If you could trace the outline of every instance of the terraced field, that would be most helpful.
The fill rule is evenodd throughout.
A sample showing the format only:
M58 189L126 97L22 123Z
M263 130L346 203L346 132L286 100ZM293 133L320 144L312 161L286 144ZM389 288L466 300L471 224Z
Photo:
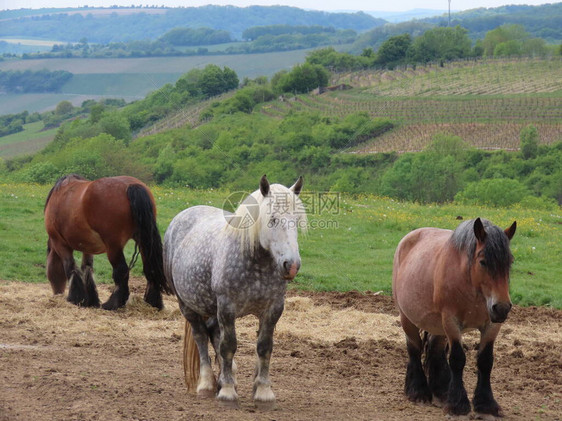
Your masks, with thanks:
M420 151L438 133L445 133L459 136L472 145L484 149L518 149L520 130L530 124L536 126L542 143L548 144L562 139L562 63L560 59L539 60L462 62L448 64L444 67L430 66L391 71L368 71L336 75L331 82L335 85L346 83L353 89L325 93L321 95L302 95L288 100L264 104L259 111L269 116L281 118L289 112L317 112L325 116L341 117L354 112L367 112L370 116L388 118L397 124L396 128L351 150L360 153Z
M333 84L347 83L355 87L368 88L367 92L376 95L382 95L391 97L469 95L505 95L516 94L561 93L562 87L562 62L560 57L548 59L535 59L462 61L447 63L442 67L437 64L419 65L414 68L410 67L406 69L369 71L337 74L333 78Z

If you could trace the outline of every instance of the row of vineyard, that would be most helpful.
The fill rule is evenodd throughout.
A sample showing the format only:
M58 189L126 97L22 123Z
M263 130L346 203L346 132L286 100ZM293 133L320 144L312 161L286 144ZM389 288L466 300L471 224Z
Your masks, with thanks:
M318 111L322 114L334 116L363 111L368 113L374 117L386 117L408 122L443 122L452 121L461 123L466 122L506 120L521 120L525 122L562 122L562 98L529 96L502 97L438 98L388 98L374 97L365 93L345 93L325 94L318 96L301 96L298 101L285 103L290 107Z
M471 95L506 95L517 94L558 93L562 90L562 61L558 56L550 59L489 60L481 61L460 61L447 63L442 66L438 64L419 65L415 67L409 66L403 69L391 70L367 70L359 72L333 74L332 81L333 85L345 83L357 87L369 88L366 90L373 95L381 95L393 97Z
M520 143L520 132L527 124L511 122L503 122L501 123L459 123L412 124L400 126L371 141L354 148L351 152L356 153L374 153L395 151L399 153L420 151L430 144L435 135L442 133L458 136L476 148L486 150L518 150ZM550 144L562 138L562 126L558 124L534 124L538 131L541 143Z

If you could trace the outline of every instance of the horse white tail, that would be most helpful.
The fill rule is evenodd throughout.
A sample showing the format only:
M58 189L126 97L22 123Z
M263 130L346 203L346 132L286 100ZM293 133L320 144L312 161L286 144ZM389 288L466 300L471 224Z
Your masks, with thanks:
M199 380L200 364L199 352L193 336L192 329L190 324L186 319L185 324L184 342L183 355L183 363L185 382L189 392L195 391Z

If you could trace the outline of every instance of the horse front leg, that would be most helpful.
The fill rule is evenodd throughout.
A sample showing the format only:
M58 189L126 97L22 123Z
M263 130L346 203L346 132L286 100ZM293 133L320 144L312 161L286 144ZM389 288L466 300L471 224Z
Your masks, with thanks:
M62 260L58 254L52 249L49 239L47 249L47 265L46 269L47 277L49 281L54 294L64 294L66 288L67 278Z
M107 253L110 262L113 268L113 278L115 285L115 289L107 301L102 306L103 309L110 310L114 310L125 305L129 297L129 288L128 284L129 276L129 269L124 256L122 249L110 249Z
M257 361L253 389L253 397L255 406L259 409L266 410L270 410L274 408L276 399L271 387L271 382L269 376L270 361L273 347L273 333L276 325L284 309L284 303L282 301L267 309L260 319L257 344Z
M60 270L59 264L62 264L63 269L65 276L69 281L69 290L67 298L67 301L78 306L87 306L88 298L82 275L79 269L76 265L73 254L73 250L65 248L59 247L58 252L58 256L61 263L57 262L55 257L51 256L55 266L51 268L51 271L48 268L48 273L53 270Z
M218 305L217 318L220 330L219 352L221 369L219 379L219 392L216 399L222 404L228 407L238 408L238 395L236 391L236 385L233 370L233 361L234 355L237 349L237 343L235 327L235 313L233 308L226 302L221 303L219 298Z
M481 330L481 338L478 351L477 358L478 377L473 400L474 412L481 414L490 414L496 417L502 417L503 415L501 408L495 400L492 392L490 378L493 365L493 346L501 325L497 324L492 324L485 329Z
M422 342L419 334L419 330L404 314L400 313L401 324L406 336L407 350L409 358L406 373L404 391L409 400L413 402L431 402L432 398L432 394L428 385L421 361L422 347Z
M428 379L428 384L434 399L433 401L437 406L441 406L447 400L447 393L450 381L450 369L447 361L446 348L447 340L445 336L432 335L426 332L424 341L427 341L425 361L425 369Z
M461 331L454 317L449 317L443 316L443 326L447 336L450 346L449 365L451 374L445 407L445 411L452 415L465 415L472 411L463 382L463 372L466 361L466 357L461 342Z

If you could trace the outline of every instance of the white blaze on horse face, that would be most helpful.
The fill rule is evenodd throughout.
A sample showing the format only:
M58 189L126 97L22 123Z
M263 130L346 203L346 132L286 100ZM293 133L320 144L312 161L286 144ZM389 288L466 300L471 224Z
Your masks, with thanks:
M267 215L261 215L264 217L261 228L260 241L263 248L269 251L276 262L283 277L287 279L293 279L296 275L300 267L300 257L298 245L298 217L289 213L273 212Z

